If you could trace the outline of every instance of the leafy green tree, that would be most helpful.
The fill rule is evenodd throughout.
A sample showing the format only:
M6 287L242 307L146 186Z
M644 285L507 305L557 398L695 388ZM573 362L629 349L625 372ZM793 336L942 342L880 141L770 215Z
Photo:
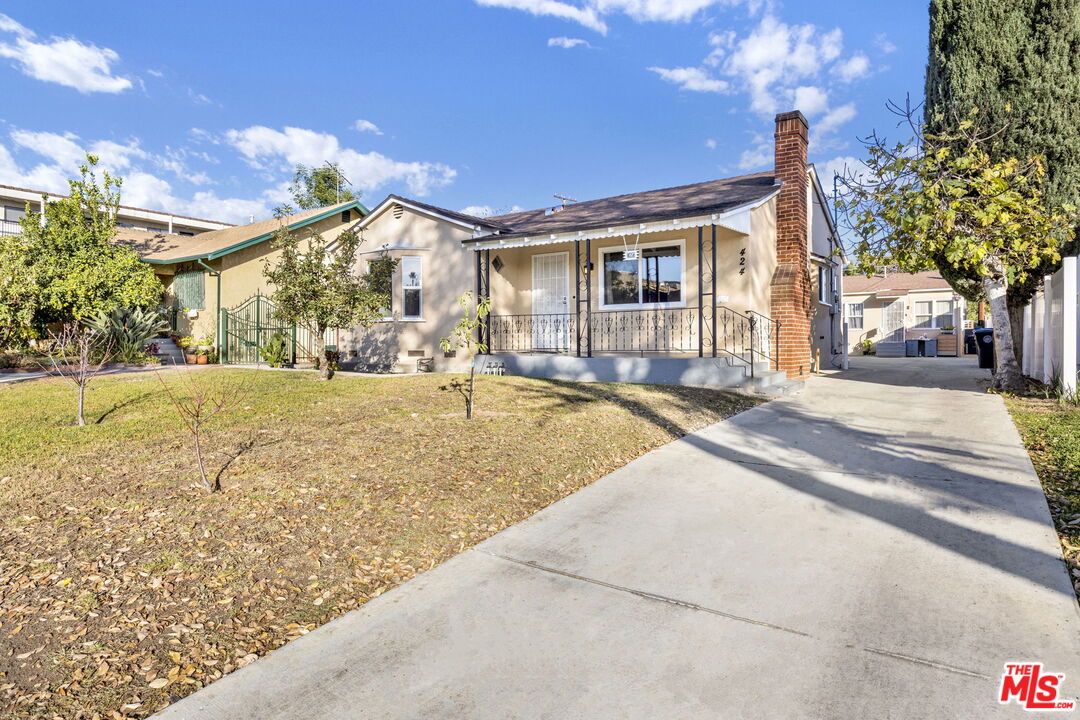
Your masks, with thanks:
M1080 183L1080 94L1080 4L1073 0L1012 0L1003 3L984 0L931 0L930 7L929 59L926 75L925 119L929 133L939 134L955 132L960 122L978 108L981 127L998 130L985 138L985 149L992 161L1041 156L1045 159L1046 177L1043 189L1047 203L1052 207L1078 204ZM1008 288L1008 304L1018 351L1022 346L1021 315L1045 275L1057 271L1061 260L1048 258ZM973 302L984 299L980 276L969 269L955 267L943 256L933 258L942 274L956 290ZM1075 240L1060 249L1064 255L1076 252Z
M980 289L988 301L993 320L998 369L993 383L1000 389L1020 392L1025 384L1016 357L1006 296L1010 286L1027 281L1032 273L1059 257L1059 247L1073 239L1074 208L1047 209L1044 196L1045 169L1041 158L993 160L986 149L987 140L968 119L959 123L956 131L939 134L925 133L913 122L910 109L906 113L915 136L913 141L891 144L875 135L867 140L866 173L849 173L844 179L843 209L846 224L857 240L854 250L856 269L868 274L883 266L894 266L905 272L924 270L937 258L965 276L978 278Z
M462 308L463 314L455 326L451 335L440 339L440 346L444 353L448 353L459 348L464 348L470 351L475 349L478 354L486 354L489 348L478 339L485 325L485 319L490 312L490 298L481 295L474 304L472 292L467 292L457 300ZM471 360L468 381L464 383L458 380L454 380L442 389L451 389L461 394L466 402L466 419L472 419L474 410L475 372L475 357Z
M296 207L302 210L315 209L347 201L357 199L344 180L338 164L329 163L325 166L311 168L301 164L297 164L290 190Z
M21 221L21 231L18 237L28 256L28 273L37 285L38 299L32 323L38 331L51 324L80 321L102 312L109 313L116 307L145 308L159 305L163 289L152 268L141 261L135 251L114 242L117 210L120 199L121 180L105 172L99 185L94 169L98 160L95 155L87 155L87 162L80 167L80 179L69 181L70 196L44 204L44 224L39 213L28 213Z
M283 224L272 239L273 247L281 252L276 265L264 264L264 275L275 288L272 298L276 308L276 316L281 320L307 328L321 342L327 329L369 325L382 317L382 310L389 304L389 295L372 289L368 278L353 273L361 238L355 231L347 230L337 237L333 251L328 249L319 232L309 231L304 238L292 232ZM325 350L323 360L317 363L323 380L332 377L331 350ZM289 214L290 208L281 208L278 215Z
M32 258L27 248L18 236L1 236L0 241L0 350L21 347L37 335L34 322L40 300L40 291L34 275Z

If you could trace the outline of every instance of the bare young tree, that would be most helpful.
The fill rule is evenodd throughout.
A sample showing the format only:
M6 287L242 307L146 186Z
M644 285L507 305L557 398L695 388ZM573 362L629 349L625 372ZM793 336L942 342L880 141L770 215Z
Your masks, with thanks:
M218 372L210 376L196 377L199 371L185 370L176 370L183 381L176 390L166 382L160 372L156 374L184 429L190 436L194 445L195 456L203 488L208 494L221 490L220 473L215 476L212 483L208 478L205 466L202 432L208 422L215 417L234 409L244 401L248 395L247 384Z
M37 363L45 372L58 374L77 389L77 425L86 426L84 414L86 388L111 358L113 349L111 340L104 334L89 328L84 328L78 321L63 324L59 332L52 331L48 333L53 349L48 355L48 365Z

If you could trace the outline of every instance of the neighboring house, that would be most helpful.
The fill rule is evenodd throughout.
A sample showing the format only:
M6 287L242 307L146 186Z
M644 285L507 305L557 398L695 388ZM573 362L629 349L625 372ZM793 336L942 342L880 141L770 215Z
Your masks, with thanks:
M370 260L385 252L401 260L394 282L394 298L386 322L345 332L340 343L347 363L409 371L420 362L447 369L466 362L463 352L447 358L438 349L438 339L449 334L460 313L455 299L468 290L491 298L492 311L483 339L494 357L481 359L486 365L517 374L584 379L612 379L699 384L738 384L732 378L768 374L800 379L809 374L820 356L822 367L841 366L845 360L839 305L843 259L816 172L807 162L807 122L800 112L777 115L775 171L484 218L474 217L391 195L358 224Z
M118 208L117 221L119 227L184 236L190 236L209 231L224 229L233 226L228 223L189 217L166 212L123 206ZM33 190L0 185L0 235L14 235L19 233L19 221L25 216L27 207L33 212L40 213L43 196L47 202L67 196Z
M245 360L256 361L256 350L268 340L276 323L269 313L269 304L257 302L249 309L244 304L258 296L273 294L263 274L264 264L273 263L279 253L270 242L275 231L284 224L291 230L303 232L317 231L328 244L368 212L357 200L286 216L203 233L190 237L118 227L117 240L132 247L144 262L151 264L166 290L163 304L170 312L173 328L182 334L211 338L235 360L243 350ZM245 306L243 315L235 317L231 329L222 310L230 310Z
M879 356L899 357L908 353L907 340L934 339L936 355L962 355L962 331L966 308L965 302L936 270L916 273L890 273L871 276L849 276L844 278L843 299L849 351L853 353L862 353L861 347L866 340L874 346Z

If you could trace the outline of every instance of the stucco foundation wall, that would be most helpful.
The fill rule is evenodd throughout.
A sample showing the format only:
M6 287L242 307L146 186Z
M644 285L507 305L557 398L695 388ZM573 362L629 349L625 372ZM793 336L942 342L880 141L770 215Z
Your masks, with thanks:
M485 355L477 357L477 367L482 372L489 372L495 369L505 369L506 374L538 378L586 382L619 382L733 388L750 387L746 368L733 366L721 358L651 358L617 357L588 358L560 355Z

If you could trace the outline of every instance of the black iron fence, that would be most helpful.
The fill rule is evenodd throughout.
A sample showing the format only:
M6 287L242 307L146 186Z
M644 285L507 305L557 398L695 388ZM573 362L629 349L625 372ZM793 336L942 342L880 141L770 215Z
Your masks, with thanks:
M487 319L487 337L491 353L554 353L558 354L621 353L644 355L661 353L715 355L729 357L747 364L764 361L775 363L780 323L754 311L743 313L719 305L715 310L715 317L702 317L697 308L674 308L597 311L589 313L589 333L578 334L577 317L571 313L541 314L490 315Z

